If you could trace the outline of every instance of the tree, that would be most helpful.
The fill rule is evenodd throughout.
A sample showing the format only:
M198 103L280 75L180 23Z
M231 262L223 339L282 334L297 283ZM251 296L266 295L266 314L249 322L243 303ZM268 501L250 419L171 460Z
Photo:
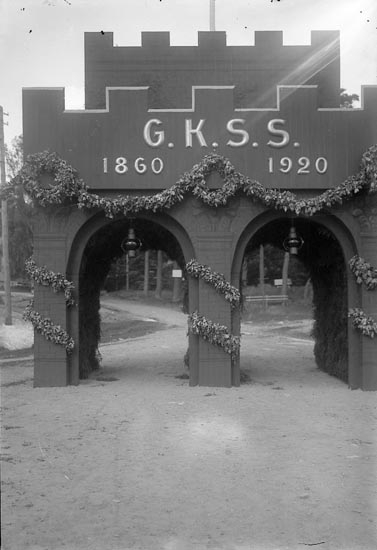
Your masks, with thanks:
M5 144L5 151L7 170L8 179L13 179L21 169L23 164L23 136L21 135L14 138L11 143L10 147Z
M282 287L281 291L282 295L287 295L288 293L288 282L289 264L290 256L289 252L285 252L284 257L282 271Z
M11 278L16 279L26 279L25 266L25 260L32 255L32 209L25 201L22 193L16 193L14 198L8 199L8 216L9 238L9 248L12 252L10 258L10 268ZM13 139L10 146L5 145L5 154L7 169L7 177L10 182L20 170L23 164L23 137L21 135Z
M150 254L149 250L146 250L144 254L144 274L143 291L145 296L148 296L149 290L149 263L150 265L149 258Z
M292 281L292 285L303 286L307 280L309 275L307 269L300 259L294 256L289 256L289 264L287 261L284 250L273 245L269 244L264 244L264 280L266 284L273 284L275 279L282 279L282 268L284 265L284 259L287 264L284 269L289 265L289 277ZM245 259L247 266L247 285L257 285L260 278L260 249L259 247L247 252Z
M340 88L340 106L346 108L350 109L353 108L353 102L355 101L359 101L359 96L356 94L348 94L344 88Z
M162 295L162 279L163 259L162 252L161 250L157 250L157 264L156 279L155 298L160 299L161 299Z
M262 243L259 248L259 284L261 291L261 293L264 297L265 291L264 283L265 279L265 273L264 252L264 246Z

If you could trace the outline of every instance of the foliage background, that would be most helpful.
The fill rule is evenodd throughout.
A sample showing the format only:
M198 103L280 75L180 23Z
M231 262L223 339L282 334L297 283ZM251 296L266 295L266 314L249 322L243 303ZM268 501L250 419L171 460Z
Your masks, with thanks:
M25 260L32 255L33 245L32 220L32 211L31 206L26 203L22 192L9 196L8 201L8 225L10 261L10 274L12 280L18 280L27 281L27 276L25 266ZM13 139L10 146L5 145L6 167L6 172L9 179L13 179L20 170L23 164L23 139L21 135Z

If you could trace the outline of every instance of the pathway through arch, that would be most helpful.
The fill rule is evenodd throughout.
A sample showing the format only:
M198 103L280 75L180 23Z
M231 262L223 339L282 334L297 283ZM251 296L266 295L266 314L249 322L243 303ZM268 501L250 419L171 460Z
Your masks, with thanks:
M134 380L159 376L179 376L185 372L183 358L187 348L187 316L178 310L162 306L144 304L131 300L107 297L100 300L104 307L114 312L119 311L127 312L136 319L147 319L165 324L166 328L145 336L100 346L100 350L103 357L103 372L110 376L126 377ZM276 385L280 387L286 384L300 385L305 384L320 384L325 375L316 368L313 352L314 341L310 335L313 322L310 318L301 320L257 322L250 321L242 323L241 340L241 370L243 374L243 380L249 384ZM93 372L94 377L99 373Z

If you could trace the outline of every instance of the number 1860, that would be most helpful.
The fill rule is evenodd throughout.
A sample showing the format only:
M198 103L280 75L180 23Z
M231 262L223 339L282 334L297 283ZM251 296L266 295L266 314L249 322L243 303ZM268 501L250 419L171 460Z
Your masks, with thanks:
M289 157L282 157L279 161L275 161L273 157L268 157L268 165L269 173L274 173L275 171L279 171L283 173L289 173L294 169L297 174L307 174L311 173L311 160L307 157L302 157L298 158L295 162ZM328 160L324 157L318 157L314 162L314 170L319 174L323 174L327 172L328 166Z

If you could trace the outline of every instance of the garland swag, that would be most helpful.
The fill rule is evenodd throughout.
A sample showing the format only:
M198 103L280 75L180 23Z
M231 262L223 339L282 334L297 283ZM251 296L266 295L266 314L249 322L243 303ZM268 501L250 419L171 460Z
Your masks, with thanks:
M59 325L54 324L50 318L44 317L34 309L34 300L32 299L27 306L23 315L24 320L31 322L35 330L44 336L48 340L65 347L67 354L71 353L75 344L73 338ZM27 273L36 283L45 286L51 286L54 292L64 291L67 306L71 306L75 304L72 294L74 287L73 283L69 281L60 273L56 273L47 269L45 266L39 268L31 257L25 263Z
M355 175L349 177L337 187L327 190L316 197L300 200L293 192L274 189L265 189L262 184L238 172L229 160L215 153L208 154L188 172L184 173L171 187L153 195L141 196L119 196L113 199L103 197L91 192L83 180L78 177L76 170L56 154L46 151L28 156L22 169L1 192L2 198L6 198L12 194L17 187L21 187L35 203L43 207L75 202L78 208L95 209L102 209L107 217L112 218L119 214L126 215L143 211L157 211L170 208L181 201L189 191L205 204L212 207L225 206L239 191L243 191L247 197L261 202L266 206L281 210L294 212L298 214L311 216L324 209L339 204L364 190L371 194L377 192L377 145L373 145L363 154L360 171ZM225 182L221 188L212 191L207 188L206 179L213 171L217 171ZM52 186L42 186L40 180L44 174L50 174L55 180Z
M240 338L230 334L226 326L213 322L197 312L193 312L189 317L189 331L194 334L196 334L212 344L219 346L234 359L239 355L240 345Z
M69 281L60 273L55 273L49 270L45 267L38 267L33 258L28 258L25 263L26 273L37 283L44 286L51 286L54 292L64 291L66 301L66 305L70 306L75 304L72 294L74 287L73 283Z
M357 284L362 284L363 282L368 290L374 290L377 286L377 269L372 267L370 263L366 262L364 259L357 255L354 255L349 262L350 268L356 279Z
M349 262L350 268L356 279L356 284L364 284L368 290L374 290L377 286L377 270L369 263L359 256L355 254ZM362 332L363 335L373 338L377 335L377 322L371 317L367 315L359 308L354 308L349 310L348 316L352 321L352 326Z
M188 320L189 328L189 332L198 335L207 341L215 345L219 346L234 359L239 355L240 347L240 338L229 333L228 329L225 325L221 325L210 320L196 311L189 316ZM238 289L225 280L224 275L214 271L209 266L201 264L193 259L186 264L187 273L192 277L204 280L208 284L212 285L216 291L224 296L224 299L230 302L232 308L239 307L240 303L240 293Z
M25 310L23 316L24 320L31 322L35 330L44 336L48 340L53 342L53 343L62 345L65 347L67 354L71 353L75 345L72 337L59 325L54 324L48 317L42 317L38 312L34 310L34 304L32 299Z
M195 259L193 259L186 264L187 273L194 278L199 278L214 287L217 292L223 295L225 299L229 302L233 308L239 306L240 302L240 293L238 289L226 281L224 275L214 271L209 266L198 263Z
M353 326L357 329L361 331L363 335L373 338L377 335L377 323L372 317L368 316L359 308L354 308L349 310L348 316L351 318Z

